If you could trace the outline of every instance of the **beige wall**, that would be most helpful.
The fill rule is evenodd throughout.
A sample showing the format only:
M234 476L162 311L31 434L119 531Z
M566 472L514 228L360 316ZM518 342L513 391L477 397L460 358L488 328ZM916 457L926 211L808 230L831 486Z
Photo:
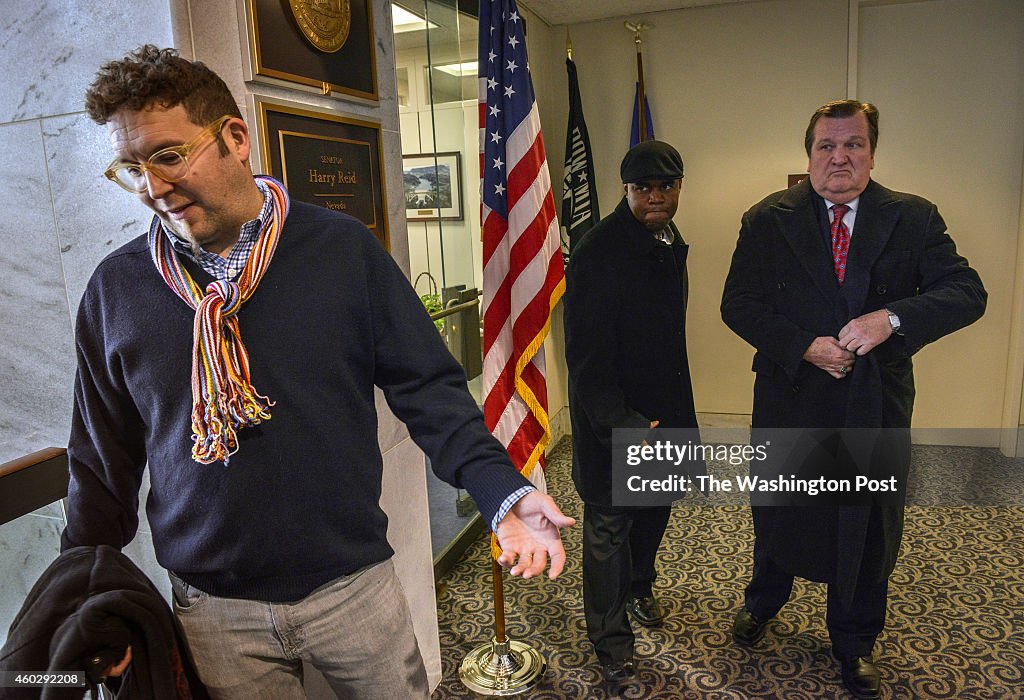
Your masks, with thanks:
M742 213L768 193L786 187L786 175L806 170L802 133L813 109L828 100L847 96L848 77L854 80L856 97L877 103L883 116L875 177L888 187L915 192L936 201L960 247L979 270L991 295L988 315L976 325L922 351L918 357L916 428L984 428L968 433L927 433L934 442L997 445L999 425L1020 423L1020 339L1011 342L1011 326L1021 323L1019 313L1012 319L1020 226L1024 88L1024 20L1018 0L935 0L890 6L866 4L851 16L847 0L778 0L770 2L705 7L630 17L652 25L643 35L645 79L658 137L678 146L687 166L677 223L691 246L688 336L698 412L747 415L752 401L751 348L724 327L717 308ZM617 167L627 143L635 67L633 37L618 19L570 26L597 171L602 213L608 214L621 196ZM557 115L544 123L550 159L553 133L564 134L565 97ZM565 95L564 71L557 56L542 72L561 72L560 95ZM550 42L564 56L564 27L558 27ZM530 53L534 77L540 73L537 57Z
M565 27L551 27L532 13L521 8L527 23L527 47L532 78L542 125L542 132L549 168L556 211L560 211L561 185L564 155L567 112L566 97L567 82L564 64L565 56ZM561 303L552 314L550 336L545 344L549 410L552 432L552 447L563 436L569 433L567 385Z
M1019 320L1024 319L1024 275L1019 271L1024 258L1024 177L1022 177L1021 206L1019 220L1016 261L1018 269L1014 287L1011 320L1017 319L1012 323L1007 364L1007 390L1004 396L1003 430L1000 448L1006 455L1017 456L1024 456L1024 324Z
M922 351L916 361L920 400L914 425L930 428L957 426L992 429L1000 426L1005 388L1017 382L1007 382L1014 281L1020 262L1016 259L1021 188L1021 154L1024 149L1024 133L1020 115L1024 113L1024 14L1017 0L935 0L925 3L861 8L858 57L858 96L876 102L881 110L881 139L876 164L876 178L894 188L918 193L937 203L959 248L981 273L990 296L986 315L977 325Z

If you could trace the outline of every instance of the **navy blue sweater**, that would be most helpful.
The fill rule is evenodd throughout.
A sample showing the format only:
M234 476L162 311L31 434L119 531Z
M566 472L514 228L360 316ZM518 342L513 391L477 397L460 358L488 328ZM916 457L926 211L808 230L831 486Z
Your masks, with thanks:
M373 385L381 388L391 409L406 425L442 480L469 490L487 523L507 496L528 482L513 469L502 446L490 436L466 387L464 373L447 350L406 278L369 231L353 218L294 200L275 255L257 291L238 313L241 335L250 357L253 387L274 402L271 421L239 431L240 448L228 464L201 465L191 459L191 350L194 313L166 285L153 265L145 236L133 240L101 261L83 296L76 323L78 368L69 456L71 481L62 547L105 544L123 548L136 534L140 481L148 459L152 487L146 507L158 561L193 586L218 596L277 601L295 601L336 577L389 558L393 553L386 539L387 518L379 506L382 476ZM188 261L189 273L204 288L212 278Z

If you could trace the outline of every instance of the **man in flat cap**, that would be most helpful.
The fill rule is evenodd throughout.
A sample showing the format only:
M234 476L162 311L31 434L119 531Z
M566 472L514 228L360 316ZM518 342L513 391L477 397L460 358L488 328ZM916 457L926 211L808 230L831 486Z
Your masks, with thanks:
M671 221L678 207L684 165L677 150L665 142L646 141L627 151L620 168L625 195L612 214L601 220L575 247L568 265L564 315L573 441L573 479L584 504L583 549L583 595L588 636L594 646L607 684L618 685L634 675L634 636L628 617L645 626L659 625L666 613L651 592L655 576L655 557L670 515L670 504L647 507L616 507L612 498L612 430L618 428L693 428L697 426L686 350L685 319L688 286L686 264L688 247Z

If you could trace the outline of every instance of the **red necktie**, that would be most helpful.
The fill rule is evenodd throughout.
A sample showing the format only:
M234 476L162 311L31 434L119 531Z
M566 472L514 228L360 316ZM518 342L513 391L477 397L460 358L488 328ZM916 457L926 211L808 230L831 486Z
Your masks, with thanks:
M833 206L833 219L831 225L832 254L835 274L840 285L844 282L847 258L850 241L849 231L842 219L849 209L847 205L838 204Z

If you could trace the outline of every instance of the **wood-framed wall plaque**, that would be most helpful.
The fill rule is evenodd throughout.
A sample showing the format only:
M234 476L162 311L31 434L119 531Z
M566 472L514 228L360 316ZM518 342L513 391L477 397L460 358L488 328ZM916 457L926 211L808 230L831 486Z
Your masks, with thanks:
M375 235L386 250L390 250L384 185L381 131L380 124L257 98L255 103L263 171L284 183L291 198L349 214L363 222Z
M324 95L336 92L372 100L378 99L372 5L371 0L245 0L247 10L251 80L268 79L281 80L311 87Z

